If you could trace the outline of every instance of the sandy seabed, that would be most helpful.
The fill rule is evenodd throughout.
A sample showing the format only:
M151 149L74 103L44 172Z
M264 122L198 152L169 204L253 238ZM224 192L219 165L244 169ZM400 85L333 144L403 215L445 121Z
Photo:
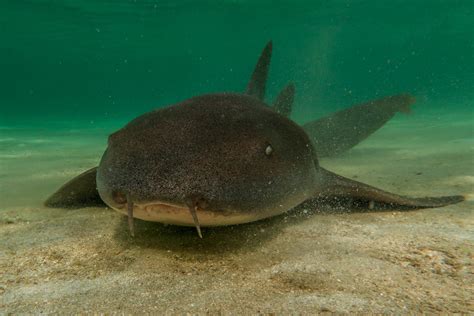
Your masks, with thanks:
M47 209L40 203L61 184L83 170L96 165L105 146L107 131L99 128L59 131L3 128L1 132L0 168L0 314L17 313L67 313L88 312L159 313L226 314L346 312L405 313L459 312L474 313L474 228L473 203L469 201L443 208L404 212L351 212L307 203L284 215L250 224L202 230L205 238L199 239L194 229L162 225L136 220L136 238L129 236L125 217L109 209L91 208L75 210ZM332 171L398 193L412 196L472 194L474 185L474 140L472 120L449 120L445 116L442 120L429 118L395 120L347 154L333 159L322 160L320 164Z

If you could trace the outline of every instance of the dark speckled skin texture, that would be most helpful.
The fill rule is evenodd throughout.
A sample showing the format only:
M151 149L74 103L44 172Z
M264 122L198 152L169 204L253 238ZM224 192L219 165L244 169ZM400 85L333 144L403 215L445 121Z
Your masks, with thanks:
M266 212L273 213L283 205L286 211L314 194L317 160L310 141L303 129L288 119L274 112L256 98L240 94L223 93L195 97L172 106L145 114L135 119L123 128L110 136L107 149L98 168L97 181L100 195L108 205L117 205L112 196L117 193L128 194L134 202L140 203L157 201L183 205L188 197L197 197L207 202L207 210L226 212ZM268 156L266 150L269 145L273 150Z
M397 112L407 112L414 99L409 95L391 96L342 110L330 116L308 123L301 127L287 118L290 114L295 90L291 83L279 95L272 110L263 101L273 45L269 42L262 52L248 85L246 94L224 93L198 96L168 107L141 115L109 137L108 147L103 156L94 179L95 168L81 174L64 185L44 203L49 207L81 207L101 200L114 209L128 214L130 224L133 215L145 219L186 225L192 223L190 216L194 211L211 226L249 222L282 213L313 197L333 202L345 199L369 209L400 208L408 209L441 206L464 201L462 195L431 198L409 198L390 193L337 175L320 167L316 155L329 156L344 152L377 130ZM200 232L194 212L194 222Z
M207 218L205 224L213 226L248 222L283 213L311 198L317 198L332 202L348 198L354 203L369 209L406 209L438 207L463 201L463 196L412 198L396 195L332 173L319 166L314 147L304 129L282 115L278 114L255 97L240 94L222 93L195 97L174 105L142 115L109 137L108 145L97 170L96 184L101 198L108 206L122 212L130 202L140 209L140 218L186 225L190 213L177 210L187 209L190 201L198 206L197 217ZM92 170L81 175L65 186L58 196L69 197L63 193L87 180ZM158 217L168 210L164 205L171 205L174 209L165 219ZM149 205L155 205L154 211L147 215Z

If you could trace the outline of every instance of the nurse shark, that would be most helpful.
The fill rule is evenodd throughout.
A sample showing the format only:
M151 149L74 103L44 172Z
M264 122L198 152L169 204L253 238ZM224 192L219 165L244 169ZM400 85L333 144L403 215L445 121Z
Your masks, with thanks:
M352 107L300 126L289 119L294 99L295 87L290 82L271 105L264 102L273 43L269 42L262 53L244 93L217 93L198 96L143 114L109 136L108 145L98 166L87 171L72 179L46 200L45 205L50 207L73 208L104 204L128 216L130 231L134 235L133 218L176 225L195 226L201 238L201 227L239 224L255 221L283 213L310 199L351 199L368 208L411 209L439 207L464 201L461 195L415 198L397 195L341 176L323 168L319 162L319 157L336 155L349 149L374 132L398 112L407 112L415 99L407 94L391 96Z

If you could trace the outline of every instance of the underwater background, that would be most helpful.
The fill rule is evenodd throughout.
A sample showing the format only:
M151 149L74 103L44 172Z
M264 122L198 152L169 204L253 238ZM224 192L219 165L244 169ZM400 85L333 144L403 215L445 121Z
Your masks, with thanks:
M180 1L123 0L109 1L65 0L0 0L0 271L5 271L0 278L0 312L156 311L187 312L327 311L342 312L363 311L404 313L408 311L451 312L472 312L473 289L472 264L474 243L472 201L442 209L411 213L323 214L303 221L286 217L228 229L205 230L206 239L196 242L194 232L144 223L136 241L129 240L123 218L111 210L54 210L43 207L42 202L63 183L86 169L96 166L106 146L107 136L140 114L201 94L224 91L243 92L263 46L272 39L273 53L266 98L269 104L289 81L296 84L296 95L292 119L299 123L310 121L335 111L384 96L405 93L413 94L417 100L410 115L399 114L372 136L343 156L320 161L323 166L382 188L412 196L470 194L474 192L474 0L318 1L274 1L268 0ZM131 303L122 303L138 292L143 293ZM143 279L143 269L153 270ZM189 287L181 287L184 277ZM357 262L358 272L351 271Z
M422 103L451 112L471 108L474 91L473 1L467 0L439 1L233 1L155 1L3 0L0 5L0 24L2 39L0 44L1 90L1 124L14 126L28 122L64 120L127 120L144 112L200 94L219 91L243 91L262 48L269 39L275 41L269 87L269 102L288 81L295 82L297 89L295 118L300 120L381 96L406 92L416 95Z
M267 102L271 103L280 89L290 81L296 84L296 98L292 118L299 123L310 121L340 109L388 95L409 93L417 97L413 116L395 118L386 127L398 120L415 123L414 119L434 114L433 121L455 122L458 118L473 124L474 70L474 2L469 0L443 1L198 1L84 1L4 0L0 4L0 28L3 36L0 45L0 112L2 176L8 184L1 189L9 197L1 203L22 204L26 197L15 188L24 180L16 176L25 173L31 175L31 168L38 170L37 159L73 159L78 151L82 156L75 163L77 167L87 168L96 164L105 147L107 135L116 130L138 115L200 94L224 91L243 92L260 52L267 41L273 40L274 49L268 86ZM62 173L51 163L49 172ZM466 130L467 136L472 136L472 129ZM23 159L27 167L16 160Z

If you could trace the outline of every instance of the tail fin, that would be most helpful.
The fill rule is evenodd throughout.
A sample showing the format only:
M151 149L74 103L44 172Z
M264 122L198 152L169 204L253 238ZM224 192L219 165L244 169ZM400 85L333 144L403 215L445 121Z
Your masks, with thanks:
M396 95L391 97L394 105L397 106L399 112L406 114L411 114L411 106L416 102L416 98L413 96L409 94L402 94L400 95Z
M303 127L315 146L319 157L333 156L345 152L369 136L380 128L398 112L402 112L409 113L411 105L415 102L415 98L408 94L400 94L370 101L341 110L330 115L304 124Z
M408 94L400 95L400 97L404 100L400 100L400 104L399 111L402 113L407 114L411 114L411 105L416 102L416 98L413 96Z

